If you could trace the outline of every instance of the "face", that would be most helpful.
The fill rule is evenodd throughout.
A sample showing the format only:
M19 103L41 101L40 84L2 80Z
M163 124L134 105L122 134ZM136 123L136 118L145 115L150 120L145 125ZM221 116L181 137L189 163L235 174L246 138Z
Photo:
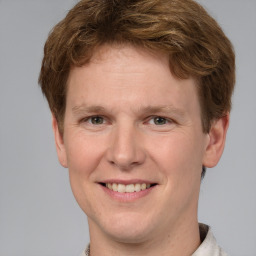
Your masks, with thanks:
M202 166L214 166L222 153L213 153L213 148L225 132L213 132L213 136L202 132L200 109L195 82L192 78L185 80L178 80L171 74L167 57L129 46L101 46L88 65L73 68L69 75L63 138L59 133L55 118L53 118L53 123L59 160L61 164L69 169L71 186L75 197L80 206L87 215L91 233L97 233L124 242L143 241L157 237L165 236L170 230L174 230L179 224L197 221L197 208ZM225 121L218 125L223 130Z

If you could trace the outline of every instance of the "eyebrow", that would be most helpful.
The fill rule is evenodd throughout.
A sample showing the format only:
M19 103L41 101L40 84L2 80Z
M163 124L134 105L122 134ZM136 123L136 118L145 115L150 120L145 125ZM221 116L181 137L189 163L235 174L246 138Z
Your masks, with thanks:
M92 106L88 106L84 104L80 105L72 107L72 111L76 116L76 114L85 113L95 113L106 112L106 109L102 106L96 106L98 105Z
M138 108L135 112L137 112L144 115L144 114L148 114L167 113L172 113L182 117L186 116L185 115L185 111L182 110L171 105L165 105L161 106L143 106ZM89 106L85 104L80 104L82 105L79 105L72 107L72 111L74 115L78 115L86 113L96 113L94 114L103 113L108 113L109 111L104 107L99 105L95 105ZM110 112L112 112L111 109Z
M162 106L150 106L144 107L140 109L140 112L145 113L154 114L162 112L165 113L174 113L178 115L183 116L185 115L185 111L184 111L181 109L179 109L171 105L166 105Z

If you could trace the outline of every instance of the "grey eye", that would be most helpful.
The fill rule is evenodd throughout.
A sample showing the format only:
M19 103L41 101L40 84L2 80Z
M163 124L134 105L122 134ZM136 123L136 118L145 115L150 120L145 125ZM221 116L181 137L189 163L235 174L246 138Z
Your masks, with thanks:
M167 123L168 121L167 122L166 118L160 117L154 117L153 120L154 124L157 125L163 125Z
M90 122L95 125L99 125L104 123L104 119L101 117L99 116L95 116L90 118Z

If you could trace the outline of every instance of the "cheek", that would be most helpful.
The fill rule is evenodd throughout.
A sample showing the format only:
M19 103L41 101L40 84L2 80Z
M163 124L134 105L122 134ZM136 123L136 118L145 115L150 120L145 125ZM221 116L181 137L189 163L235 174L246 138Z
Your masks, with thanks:
M202 165L202 157L203 155L201 139L197 137L195 133L194 135L183 133L174 133L153 141L155 143L151 143L150 154L153 159L160 167L160 168L167 178L175 178L176 182L179 180L190 182L188 181L195 176L197 177L200 176Z
M87 176L91 174L96 168L99 162L102 157L104 150L104 143L100 140L94 136L85 136L82 134L79 135L71 136L67 140L66 149L67 147L67 155L68 167L70 171L71 175Z
M164 193L170 196L167 198L163 196L163 205L169 205L170 211L175 205L177 212L182 212L184 208L188 208L192 207L194 209L197 201L200 187L202 166L202 152L200 142L197 143L197 140L193 139L188 139L192 137L178 134L175 136L165 140L159 148L158 155L158 162L164 178L165 180L165 189Z
M94 172L97 168L102 157L104 151L102 142L92 136L86 136L82 135L71 136L66 139L67 159L68 162L69 176L71 188L75 198L82 210L87 213L91 213L93 210L92 199L95 198L95 194L93 192L94 176Z

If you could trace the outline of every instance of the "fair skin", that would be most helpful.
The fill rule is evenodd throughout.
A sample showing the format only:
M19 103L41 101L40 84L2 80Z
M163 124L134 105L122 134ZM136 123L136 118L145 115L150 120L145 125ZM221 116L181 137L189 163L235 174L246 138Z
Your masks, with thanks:
M91 255L103 256L114 255L170 255L189 256L200 246L197 212L202 166L211 167L216 165L222 154L229 121L228 115L214 122L209 133L203 133L198 97L194 79L179 80L170 73L167 56L150 53L145 50L129 46L112 46L104 45L96 52L89 64L82 67L74 67L69 74L63 137L59 132L56 120L53 116L53 126L57 151L60 163L69 169L71 187L77 202L88 217L90 233Z

